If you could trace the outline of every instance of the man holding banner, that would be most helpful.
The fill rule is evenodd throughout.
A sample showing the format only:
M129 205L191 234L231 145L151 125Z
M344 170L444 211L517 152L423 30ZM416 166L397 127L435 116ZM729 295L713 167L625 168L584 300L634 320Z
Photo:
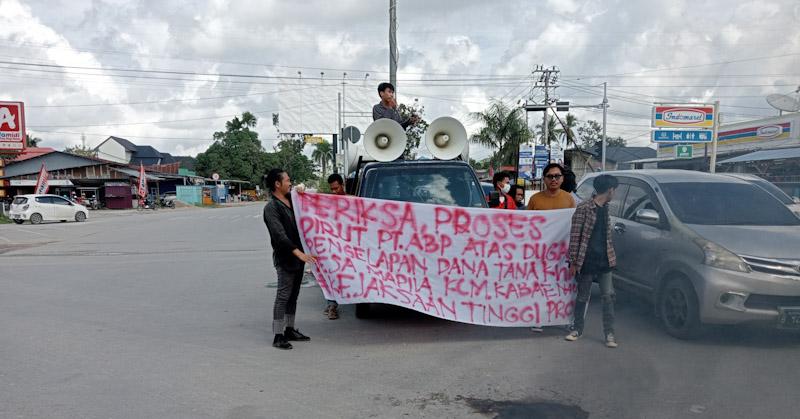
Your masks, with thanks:
M285 350L292 349L291 341L310 341L309 337L297 330L294 325L297 302L306 263L316 263L316 258L303 252L303 247L297 227L292 203L290 195L292 184L288 174L284 170L275 168L270 170L266 176L266 181L271 194L270 198L264 209L263 218L269 233L273 250L273 262L277 272L278 286L273 311L273 331L275 335L273 343L274 347Z
M603 325L606 347L613 348L618 347L614 334L614 302L615 296L611 272L616 264L616 257L612 241L611 226L608 204L612 199L618 183L616 177L609 175L599 175L594 181L595 194L592 199L582 202L576 209L572 219L569 249L570 272L571 277L577 274L578 288L577 302L575 306L573 330L564 338L569 341L576 341L583 335L584 323L593 281L597 280L600 286L603 312Z

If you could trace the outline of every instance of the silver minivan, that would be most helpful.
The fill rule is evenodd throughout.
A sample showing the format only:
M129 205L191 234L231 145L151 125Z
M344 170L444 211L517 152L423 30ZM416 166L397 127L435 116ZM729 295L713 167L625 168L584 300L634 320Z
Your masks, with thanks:
M800 329L800 220L781 201L751 182L729 176L679 170L635 170L606 172L619 178L620 184L609 206L618 265L614 273L615 285L644 296L654 303L656 313L668 333L679 338L690 338L699 335L703 324L735 324L750 323L789 329ZM595 174L584 176L576 192L581 200L591 199Z

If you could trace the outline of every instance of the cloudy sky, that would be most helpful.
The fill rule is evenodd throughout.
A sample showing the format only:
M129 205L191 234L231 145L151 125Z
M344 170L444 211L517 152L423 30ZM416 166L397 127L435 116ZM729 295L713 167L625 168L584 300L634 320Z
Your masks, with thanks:
M351 88L370 88L388 78L388 0L287 0L141 1L119 0L0 0L0 99L25 101L29 131L57 149L81 143L82 134L92 147L111 134L179 155L193 155L207 148L212 132L223 129L225 121L248 109L261 118L258 129L266 147L273 147L277 134L269 116L278 110L279 91L291 89L298 77L323 84L341 83L345 71ZM467 114L484 109L492 98L514 105L531 94L532 70L537 65L556 66L561 70L557 95L573 103L591 105L601 101L603 81L609 83L609 134L624 136L630 145L647 145L651 102L722 101L723 123L776 115L763 98L770 93L792 93L800 84L800 3L795 0L728 1L647 0L449 1L398 0L399 91L401 102L424 104L426 120L449 114L463 121L472 130ZM575 110L580 120L602 118L597 109ZM484 157L489 151L473 148L473 157ZM319 97L320 102L329 103L336 98ZM530 113L530 119L541 119L541 114ZM318 91L310 88L307 95L314 97Z

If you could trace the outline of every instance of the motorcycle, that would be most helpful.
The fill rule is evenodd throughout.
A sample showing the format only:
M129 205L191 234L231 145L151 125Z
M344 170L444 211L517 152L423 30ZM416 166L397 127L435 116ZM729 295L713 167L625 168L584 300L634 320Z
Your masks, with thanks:
M96 197L92 196L92 197L88 198L87 202L83 205L86 205L88 209L95 210L99 210L101 206L99 202Z

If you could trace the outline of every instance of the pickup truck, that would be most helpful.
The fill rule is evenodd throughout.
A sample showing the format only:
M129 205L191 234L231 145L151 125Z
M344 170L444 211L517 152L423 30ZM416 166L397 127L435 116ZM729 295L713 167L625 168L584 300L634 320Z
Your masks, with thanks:
M390 200L455 206L484 208L488 207L486 198L474 171L466 162L453 160L421 160L405 161L400 160L388 162L372 162L365 165L360 170L355 194L361 197ZM356 317L361 318L369 317L370 303L358 303L356 307Z

